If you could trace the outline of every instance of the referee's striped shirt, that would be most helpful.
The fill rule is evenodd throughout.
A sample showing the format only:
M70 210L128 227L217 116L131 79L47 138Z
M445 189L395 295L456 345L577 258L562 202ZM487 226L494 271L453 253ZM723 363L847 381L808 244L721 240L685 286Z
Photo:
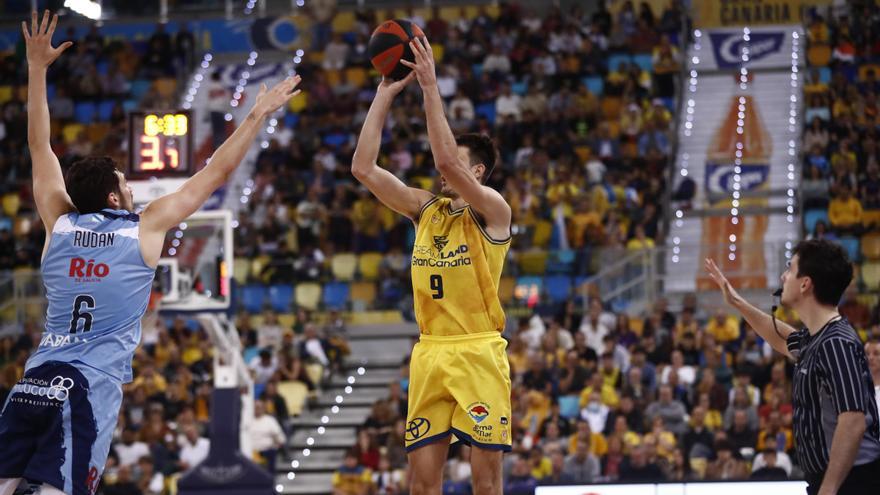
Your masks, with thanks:
M852 326L842 317L827 324L814 335L810 335L807 328L794 332L787 339L788 350L797 359L793 382L793 425L797 448L796 457L801 468L809 475L818 475L824 473L827 467L833 437L839 413L850 411L865 412L866 430L862 438L854 465L866 464L880 458L880 424L877 405L874 399L873 381L868 366L862 343Z

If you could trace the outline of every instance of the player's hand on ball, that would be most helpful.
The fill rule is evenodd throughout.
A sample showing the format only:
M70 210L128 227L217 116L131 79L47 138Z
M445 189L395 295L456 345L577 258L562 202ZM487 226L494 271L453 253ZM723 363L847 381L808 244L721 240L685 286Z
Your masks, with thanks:
M26 21L22 21L22 30L26 45L27 59L29 67L36 68L46 68L64 52L68 48L74 44L69 41L63 43L56 48L52 47L51 40L58 22L58 14L51 15L48 9L43 14L42 21L38 23L38 12L32 11L30 31L28 29Z
M436 87L437 81L436 82L435 66L432 49L426 38L415 37L410 43L410 48L414 55L415 64L401 58L400 63L412 69L418 79L420 86L424 89Z
M262 84L254 105L254 112L260 117L266 117L278 109L292 98L299 94L302 91L295 89L300 83L302 79L298 74L287 78L273 87L270 91L265 84Z
M722 291L725 303L731 306L735 307L740 303L744 301L728 280L714 261L710 258L706 258L704 263L707 271L711 279L718 285L720 290Z
M377 89L377 94L386 94L392 98L401 92L405 86L406 86L416 78L415 72L411 72L406 77L400 80L396 80L386 77L383 78Z

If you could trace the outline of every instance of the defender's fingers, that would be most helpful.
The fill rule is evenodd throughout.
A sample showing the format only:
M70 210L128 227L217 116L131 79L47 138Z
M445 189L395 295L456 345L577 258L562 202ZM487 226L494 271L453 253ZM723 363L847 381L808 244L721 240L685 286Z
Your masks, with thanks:
M31 21L31 32L32 36L35 36L40 33L38 33L38 14L36 10L34 10L33 12L32 10Z
M26 21L22 21L21 25L22 29L22 32L25 40L28 41L30 40L30 35L28 30Z
M51 37L55 30L58 22L58 14L53 14L52 19L48 29L47 34Z
M50 16L50 12L47 8L44 12L42 19L40 23L39 32L40 34L44 34L47 30L49 23Z

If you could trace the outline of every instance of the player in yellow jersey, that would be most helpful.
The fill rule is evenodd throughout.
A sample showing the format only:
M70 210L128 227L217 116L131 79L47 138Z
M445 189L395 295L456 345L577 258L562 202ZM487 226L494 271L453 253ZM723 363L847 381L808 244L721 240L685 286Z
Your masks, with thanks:
M484 185L498 156L490 138L472 133L455 138L447 122L436 82L433 58L428 41L417 40L410 44L415 56L412 73L401 81L383 80L367 115L353 159L352 174L390 208L412 219L417 228L411 268L416 318L422 334L413 351L410 366L409 410L405 440L412 472L411 494L441 494L443 468L452 436L470 445L474 493L481 495L502 494L502 452L510 450L511 390L505 340L501 336L506 321L498 295L499 278L510 243L511 208L498 192ZM394 97L416 77L424 94L428 133L435 164L441 176L441 193L438 197L425 190L410 187L376 164L383 126Z

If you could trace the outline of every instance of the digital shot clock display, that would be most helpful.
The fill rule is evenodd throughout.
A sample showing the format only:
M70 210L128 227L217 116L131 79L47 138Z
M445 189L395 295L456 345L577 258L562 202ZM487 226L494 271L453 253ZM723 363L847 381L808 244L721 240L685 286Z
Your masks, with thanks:
M129 177L142 179L151 177L162 178L190 176L192 172L192 150L193 134L191 114L189 111L174 111L156 112L134 111L129 113Z

